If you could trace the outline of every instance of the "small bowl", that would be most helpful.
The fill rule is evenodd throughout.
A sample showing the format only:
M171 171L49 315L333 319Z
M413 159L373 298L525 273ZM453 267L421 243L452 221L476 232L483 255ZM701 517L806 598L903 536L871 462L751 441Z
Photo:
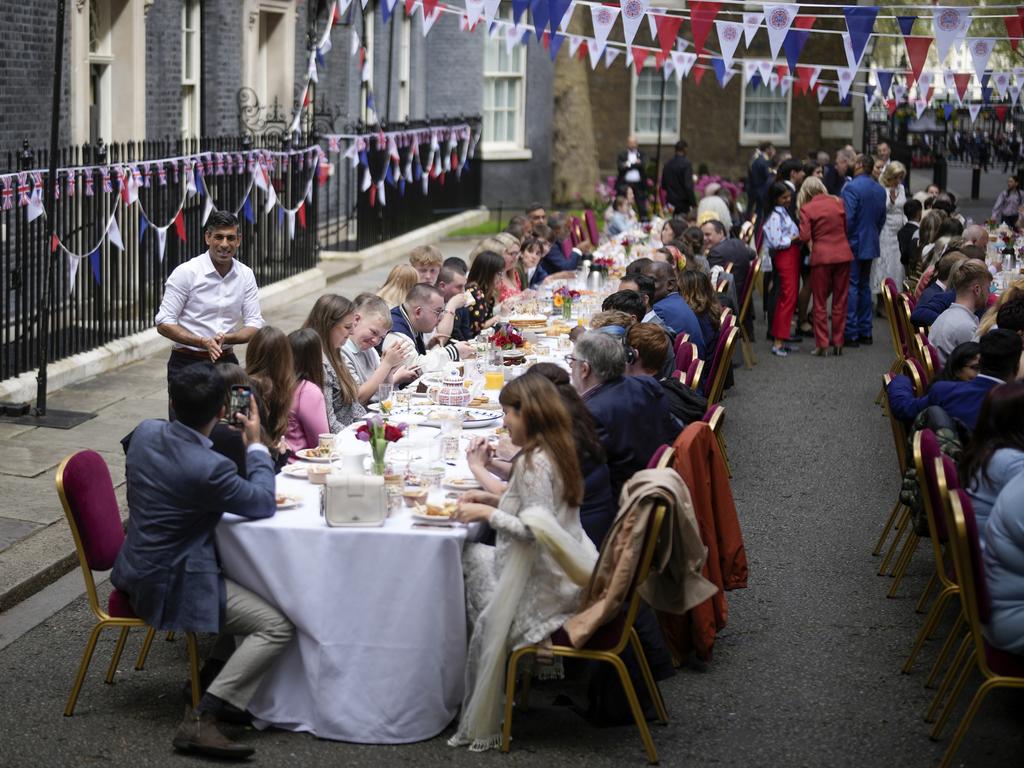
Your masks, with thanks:
M331 474L333 468L329 465L311 465L307 472L307 478L310 483L318 485L325 485L327 477Z

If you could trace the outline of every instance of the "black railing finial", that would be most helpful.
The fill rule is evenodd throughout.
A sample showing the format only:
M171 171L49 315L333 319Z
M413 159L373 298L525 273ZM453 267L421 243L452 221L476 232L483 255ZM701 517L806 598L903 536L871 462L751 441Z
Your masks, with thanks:
M29 141L26 138L23 142L23 147L19 157L20 170L23 170L31 168L34 161L34 154L30 147Z
M108 148L101 136L97 141L96 146L96 160L98 165L107 165Z

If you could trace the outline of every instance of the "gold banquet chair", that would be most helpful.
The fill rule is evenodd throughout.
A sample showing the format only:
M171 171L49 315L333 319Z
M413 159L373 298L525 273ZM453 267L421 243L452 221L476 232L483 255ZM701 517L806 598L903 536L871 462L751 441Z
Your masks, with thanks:
M508 661L505 695L505 707L502 738L502 752L509 752L511 744L511 732L518 665L523 657L543 652L559 657L583 659L611 664L617 672L628 701L650 764L657 764L659 758L639 700L626 667L620 656L628 644L636 657L660 723L668 723L668 713L633 625L642 599L638 590L649 574L661 528L667 512L664 505L659 504L647 531L641 560L630 588L625 607L617 617L599 629L583 648L578 649L572 646L566 633L560 629L553 634L551 648L532 645L514 651ZM670 466L674 452L669 447L661 456L657 464L658 469ZM528 678L524 681L521 699L524 711L529 687Z
M882 576L888 568L889 563L898 548L899 543L910 523L910 512L897 494L897 499L889 515L872 553L874 555L880 554L891 532L895 528L895 535L877 573ZM893 377L891 373L887 373L882 376L881 401L892 431L901 481L908 467L907 438L905 427L892 413L888 397L887 388Z
M91 450L82 450L64 459L56 472L56 486L74 541L85 585L89 606L97 621L88 639L64 712L67 717L72 715L100 634L105 629L117 627L120 631L104 682L112 684L130 629L143 628L148 630L135 667L141 671L156 632L133 612L126 594L116 589L111 591L105 611L100 603L92 571L107 571L111 569L123 544L125 536L109 470L100 454ZM200 689L199 682L198 648L195 633L186 633L189 660L193 707L198 705Z
M737 323L741 336L741 351L745 366L748 370L758 363L753 350L752 340L746 328L746 320L750 311L755 285L760 278L761 272L762 260L759 256L753 262L748 275L746 284L743 288L743 296L739 298L741 303L737 317Z

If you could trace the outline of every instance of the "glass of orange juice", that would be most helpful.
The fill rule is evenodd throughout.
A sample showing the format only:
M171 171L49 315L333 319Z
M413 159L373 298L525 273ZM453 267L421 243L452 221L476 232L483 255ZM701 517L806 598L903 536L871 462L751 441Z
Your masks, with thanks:
M504 372L499 368L490 368L485 373L485 389L494 390L500 390L504 385Z

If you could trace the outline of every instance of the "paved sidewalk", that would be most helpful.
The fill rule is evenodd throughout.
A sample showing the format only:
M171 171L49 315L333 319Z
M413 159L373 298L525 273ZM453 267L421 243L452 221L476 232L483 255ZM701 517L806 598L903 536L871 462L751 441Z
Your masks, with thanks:
M100 452L110 468L122 511L126 512L124 493L124 456L119 441L143 419L166 417L166 349L162 348L145 359L50 394L47 407L54 409L96 412L96 417L68 431L0 423L0 522L0 612L48 584L75 565L73 543L54 487L54 471L63 458L79 449L90 448ZM330 282L325 290L351 297L379 286L395 261L390 261L380 266ZM319 291L265 314L266 321L288 332L300 327ZM439 244L445 256L466 256L476 241L444 241Z

